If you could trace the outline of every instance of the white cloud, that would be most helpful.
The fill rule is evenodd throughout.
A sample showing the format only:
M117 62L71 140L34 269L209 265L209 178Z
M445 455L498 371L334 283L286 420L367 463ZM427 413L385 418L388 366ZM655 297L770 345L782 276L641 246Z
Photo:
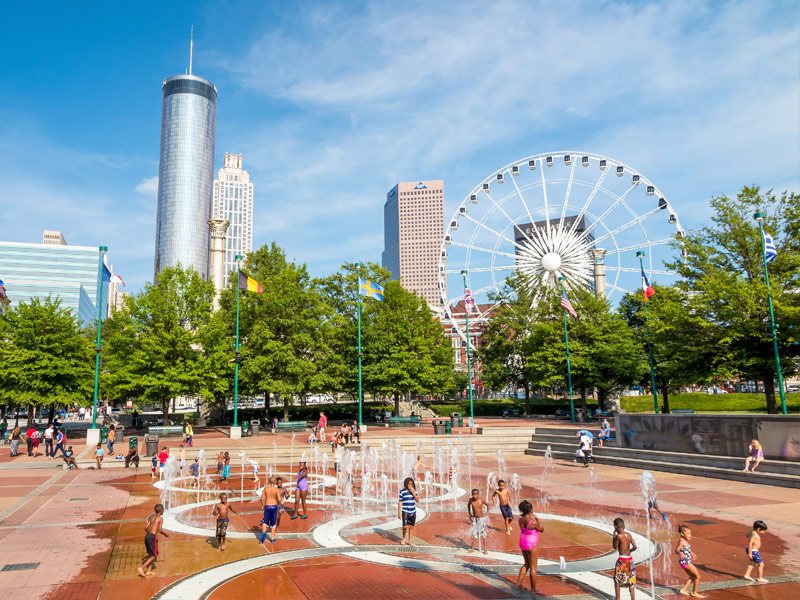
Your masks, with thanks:
M157 176L143 178L135 188L134 187L135 191L148 196L156 197L158 192L158 176Z

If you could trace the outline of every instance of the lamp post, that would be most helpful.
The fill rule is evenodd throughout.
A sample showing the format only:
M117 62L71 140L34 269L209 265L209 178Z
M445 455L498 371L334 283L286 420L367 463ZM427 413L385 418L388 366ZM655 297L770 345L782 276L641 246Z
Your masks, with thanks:
M654 371L654 364L653 359L651 337L649 325L648 308L648 302L646 296L644 300L646 329L647 335L647 343L649 359L649 363L651 378L651 384L654 403L654 410L655 414L658 414L658 405L656 383ZM643 259L646 254L642 251L637 251L636 255L640 262L640 267L643 274Z
M362 357L361 334L361 304L360 299L361 295L360 286L360 270L362 266L360 262L355 262L356 274L357 300L357 321L358 337L357 346L358 368L358 423L360 428L363 428L362 411L363 399L362 392Z
M775 323L768 271L768 263L766 253L766 245L763 227L764 213L760 211L754 214L754 219L759 222L759 227L761 240L762 256L764 268L770 319L770 324L776 367L779 390L783 415L787 413L782 373L780 362L777 335L777 327Z
M571 422L575 423L575 416L572 384L571 377L571 368L567 326L566 309L562 308L562 312L564 325L566 354L567 364L568 384L570 407ZM564 294L564 287L563 283L566 279L563 275L558 278L562 298Z
M239 283L240 269L240 262L244 256L236 254L235 258L237 266L236 297L236 326L235 349L235 356L234 360L235 364L234 399L234 417L233 426L231 432L231 437L241 437L241 431L238 427L238 377L240 357L239 342L239 320L240 298L240 287ZM237 433L235 430L238 430L238 436Z
M468 392L470 411L471 424L474 420L473 401L473 395L471 369L471 354L470 343L469 316L469 308L466 296L468 270L461 270L465 291L465 300L464 298L465 308L466 346L466 352L468 371Z
M95 367L95 371L94 392L91 430L97 430L96 420L99 391L99 378L101 343L101 332L102 314L103 282L104 256L108 249L106 246L99 246L99 257L96 300L98 308L97 335L95 350L96 354ZM87 432L87 444L95 443L99 442L100 435L95 431L93 432ZM93 442L95 437L98 442ZM88 440L91 436L92 441Z

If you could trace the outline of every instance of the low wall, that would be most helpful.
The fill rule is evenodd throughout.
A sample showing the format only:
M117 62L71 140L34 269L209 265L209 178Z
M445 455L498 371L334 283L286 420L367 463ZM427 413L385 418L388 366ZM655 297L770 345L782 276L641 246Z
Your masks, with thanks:
M756 438L761 444L766 458L796 461L800 461L800 416L770 415L690 414L683 415L618 414L615 418L617 445L627 448L739 457L746 456L749 442Z

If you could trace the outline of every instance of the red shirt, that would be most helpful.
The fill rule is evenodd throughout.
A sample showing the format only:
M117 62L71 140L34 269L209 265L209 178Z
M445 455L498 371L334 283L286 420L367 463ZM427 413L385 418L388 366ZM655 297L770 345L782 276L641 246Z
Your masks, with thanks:
M327 425L327 418L325 415L321 415L319 419L319 426L321 429L325 429Z
M165 464L168 457L169 457L169 453L164 451L163 451L158 454L159 463L160 465L164 465Z

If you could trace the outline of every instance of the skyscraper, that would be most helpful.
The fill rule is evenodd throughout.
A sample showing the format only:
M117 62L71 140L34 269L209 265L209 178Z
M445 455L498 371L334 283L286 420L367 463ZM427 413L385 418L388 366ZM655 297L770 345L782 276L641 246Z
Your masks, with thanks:
M162 87L162 117L158 193L157 225L154 269L156 276L163 268L180 264L185 268L192 267L204 277L208 274L209 244L208 221L211 215L215 138L216 87L209 81L191 74L191 67L190 74L170 77L164 80Z
M249 175L242 167L243 154L224 154L224 166L218 172L218 178L214 180L212 212L214 219L227 219L229 223L225 239L224 277L223 286L227 288L230 272L236 269L235 255L239 254L243 256L252 251L253 213L253 184L249 180Z
M420 293L430 306L437 310L441 307L437 273L440 247L444 234L444 205L443 180L400 182L388 192L384 210L384 227L385 247L382 257L382 265L392 273L392 279L399 280L403 288Z

